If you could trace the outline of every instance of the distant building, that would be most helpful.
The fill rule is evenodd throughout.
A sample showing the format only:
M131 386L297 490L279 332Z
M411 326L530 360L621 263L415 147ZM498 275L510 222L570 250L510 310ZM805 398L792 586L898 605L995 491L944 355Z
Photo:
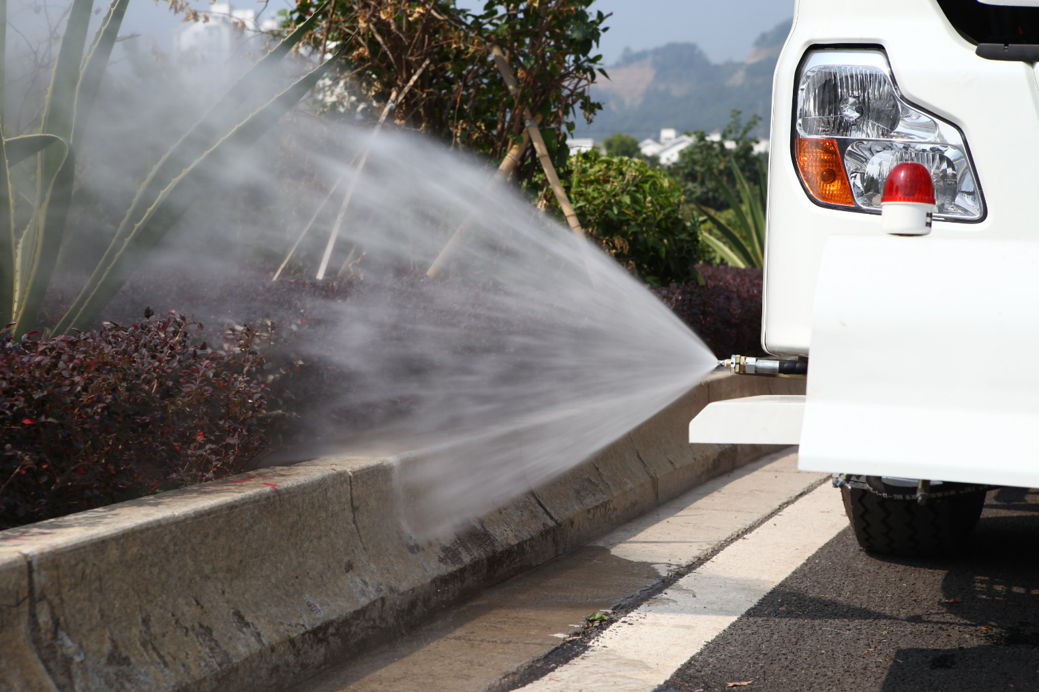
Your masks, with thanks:
M651 157L656 156L663 147L663 145L655 140L648 138L638 144L641 153L645 156Z
M574 139L568 139L566 142L571 156L582 152L589 151L595 148L595 141L591 138L576 138Z
M215 3L206 10L207 19L182 23L174 35L174 50L177 55L188 54L197 61L224 60L236 52L243 39L242 30L270 30L278 27L277 20L267 19L262 24L258 24L255 11L251 9L236 9L227 3Z
M660 149L656 154L662 165L669 165L678 161L681 152L696 142L696 138L690 135L683 134L666 141L662 135Z
M659 141L647 139L639 143L639 149L644 156L651 157L658 157L662 164L667 165L677 161L680 152L695 142L695 138L689 135L678 135L677 130L673 128L663 128L661 132Z
M678 161L681 152L696 142L696 137L684 134L679 136L674 128L665 128L661 130L660 141L646 139L639 143L639 149L644 156L650 157L657 156L662 165L670 165ZM769 152L769 139L756 141L753 149L754 153ZM706 140L717 142L722 138L718 132L707 135ZM736 143L731 141L726 141L724 144L727 149L735 149Z

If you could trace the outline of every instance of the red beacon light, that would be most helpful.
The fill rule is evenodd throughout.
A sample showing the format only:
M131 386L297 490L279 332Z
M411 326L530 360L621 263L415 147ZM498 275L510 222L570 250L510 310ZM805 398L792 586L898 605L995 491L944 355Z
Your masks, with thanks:
M887 233L897 235L926 235L930 233L935 202L934 185L930 171L922 164L914 162L906 162L895 166L886 179L881 204L882 228Z

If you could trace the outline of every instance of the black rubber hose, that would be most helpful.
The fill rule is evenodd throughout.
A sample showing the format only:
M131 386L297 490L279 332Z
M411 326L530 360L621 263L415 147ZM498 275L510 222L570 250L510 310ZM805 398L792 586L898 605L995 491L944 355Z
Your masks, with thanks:
M779 361L779 375L807 376L808 372L808 361L803 360Z

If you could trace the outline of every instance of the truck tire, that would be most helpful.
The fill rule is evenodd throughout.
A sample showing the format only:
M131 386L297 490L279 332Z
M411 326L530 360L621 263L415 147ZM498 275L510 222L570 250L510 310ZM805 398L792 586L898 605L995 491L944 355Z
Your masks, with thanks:
M841 487L846 512L859 544L866 551L881 554L903 556L929 556L953 554L963 549L980 516L987 492L983 489L943 498L934 498L922 506L914 499L895 499L882 497L868 489Z

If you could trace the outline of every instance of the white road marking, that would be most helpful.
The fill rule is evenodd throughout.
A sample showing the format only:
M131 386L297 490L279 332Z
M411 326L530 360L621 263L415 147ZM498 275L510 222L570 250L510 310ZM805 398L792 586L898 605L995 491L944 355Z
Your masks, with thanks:
M783 451L704 484L619 528L592 544L608 548L614 556L627 560L653 564L662 575L699 560L721 544L742 532L825 478L826 474L801 472L797 469L797 452Z
M676 669L710 642L847 525L839 493L826 484L809 493L746 536L733 543L702 566L604 631L591 645L587 652L541 679L521 689L531 692L649 692L665 682Z

